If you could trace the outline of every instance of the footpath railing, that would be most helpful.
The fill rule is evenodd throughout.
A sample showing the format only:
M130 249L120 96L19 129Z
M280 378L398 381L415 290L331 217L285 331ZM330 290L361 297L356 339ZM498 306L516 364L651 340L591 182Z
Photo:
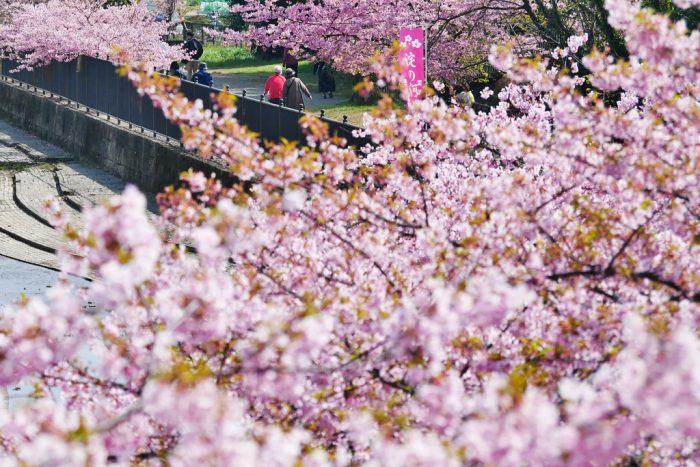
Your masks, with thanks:
M154 107L149 97L139 95L127 78L118 75L116 68L111 62L91 57L83 56L69 62L55 62L29 70L11 71L17 69L17 63L2 59L0 73L5 79L15 80L42 91L57 95L84 107L164 136L178 141L181 135L179 127L168 121L160 109ZM304 112L265 102L262 97L256 99L236 94L236 118L251 130L261 135L262 139L277 142L284 138L291 141L303 141L303 134L299 121ZM201 99L205 108L212 109L211 94L222 90L182 80L180 91L190 100ZM370 143L368 139L353 136L353 131L360 129L350 124L320 117L328 125L331 135L342 136L348 140L349 145L360 147Z

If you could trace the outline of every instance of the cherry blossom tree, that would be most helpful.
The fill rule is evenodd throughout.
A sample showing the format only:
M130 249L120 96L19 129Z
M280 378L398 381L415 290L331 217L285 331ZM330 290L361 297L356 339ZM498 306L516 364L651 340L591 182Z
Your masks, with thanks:
M537 59L519 58L511 45L493 46L488 59L512 81L499 95L499 106L484 114L428 96L404 109L388 96L402 91L394 51L378 57L372 66L378 82L364 81L359 92L388 91L364 123L373 145L349 149L314 117L305 117L306 143L263 144L235 121L232 96L220 93L214 113L177 94L177 80L126 67L125 72L183 131L183 144L203 156L227 163L240 182L228 187L213 177L191 171L182 174L183 185L160 194L161 214L154 226L145 215L145 198L133 187L102 205L85 210L85 231L72 229L54 202L48 205L56 225L72 242L61 252L65 273L95 276L84 291L62 279L47 297L24 300L0 320L0 382L34 384L38 403L0 414L0 445L8 465L56 465L164 462L174 465L516 465L694 464L700 461L700 394L700 275L700 32L629 1L608 0L609 23L624 34L628 59L595 50L582 59L590 75L584 78L570 73L585 37L572 37L564 47ZM97 312L85 312L84 300L97 304ZM612 106L607 92L620 96Z
M347 72L367 74L372 56L398 39L400 27L418 26L426 28L428 40L429 71L432 77L454 82L460 82L483 76L488 50L492 44L506 40L516 41L519 54L533 54L556 48L564 48L569 37L586 33L589 41L581 48L581 53L589 52L594 46L609 47L612 56L626 58L628 54L623 38L609 22L604 0L443 0L435 1L421 0L406 2L358 0L350 2L339 0L289 2L285 0L267 2L245 1L233 7L233 11L241 14L248 27L245 32L229 31L223 36L232 42L249 41L257 45L293 48L315 59L333 62L334 66ZM670 6L671 2L643 1L648 5L690 21L696 27L700 12L689 3L680 2L678 7Z
M37 3L11 2L7 9L11 14L10 20L0 26L0 50L3 56L18 60L23 67L39 66L53 60L69 61L81 55L94 56L115 60L120 56L130 61L151 63L160 67L167 67L171 61L184 57L181 47L170 47L161 40L169 28L169 22L155 22L155 14L147 9L145 0L123 5L107 5L101 0L50 0Z
M289 47L301 53L312 55L316 59L331 62L338 69L352 73L367 73L372 56L398 40L400 27L413 25L427 27L431 76L456 79L468 71L472 73L487 64L486 57L489 45L501 41L513 30L509 23L518 9L517 3L510 0L454 0L398 2L360 0L353 2L334 0L322 2L287 2L283 0L263 3L257 2L243 2L232 7L233 12L241 14L249 29L243 32L227 31L223 36L231 42L250 41L257 45L277 47ZM520 34L519 39L523 47L532 43L529 37Z
M184 0L159 0L155 2L157 10L164 15L165 18L172 19L176 13L185 7L185 3Z

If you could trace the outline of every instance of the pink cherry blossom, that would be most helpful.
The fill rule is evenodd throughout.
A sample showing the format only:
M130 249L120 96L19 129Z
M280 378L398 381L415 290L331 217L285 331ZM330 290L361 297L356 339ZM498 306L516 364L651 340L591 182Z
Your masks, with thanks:
M517 46L499 43L491 49L492 64L504 70L508 81L493 108L477 110L451 105L430 94L406 108L392 100L403 92L394 48L383 51L366 69L384 83L380 90L368 79L357 87L380 94L361 131L373 144L352 149L312 115L302 119L306 142L264 145L235 120L235 104L227 93L212 96L217 106L210 111L178 94L178 80L151 74L142 65L128 64L123 71L183 132L183 146L231 168L241 182L227 185L212 176L186 171L182 185L159 194L160 216L148 218L143 197L134 187L85 213L85 230L77 232L56 213L57 225L70 241L63 250L96 279L82 291L62 281L48 297L21 301L0 319L0 375L4 385L30 381L40 402L0 414L0 451L16 465L166 462L175 465L618 465L635 462L667 466L700 463L698 444L700 326L700 183L699 32L627 0L607 3L611 24L624 36L629 58L618 58L601 49L579 58L580 37L546 55L521 57ZM83 310L84 299L100 305L96 313ZM570 73L579 59L586 76Z

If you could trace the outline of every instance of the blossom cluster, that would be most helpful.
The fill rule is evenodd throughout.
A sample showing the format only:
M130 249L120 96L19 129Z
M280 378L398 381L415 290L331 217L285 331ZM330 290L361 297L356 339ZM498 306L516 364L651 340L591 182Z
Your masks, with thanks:
M238 182L228 186L207 173L183 172L181 186L158 195L161 212L154 225L144 214L144 199L133 187L99 207L87 208L85 230L77 234L61 221L83 268L96 276L93 285L73 294L65 283L54 300L22 303L0 321L0 375L5 383L32 378L41 402L0 416L0 446L10 465L165 462L175 465L530 465L693 464L699 462L700 342L700 33L627 1L605 2L632 55L616 61L604 52L593 52L581 61L591 75L582 79L553 57L519 59L509 46L495 46L490 55L511 80L489 113L451 105L429 95L405 109L386 95L365 118L366 148L350 148L314 117L302 118L306 142L263 143L234 120L235 102L224 92L212 111L177 94L177 80L127 67L126 74L182 131L185 146L229 166ZM395 60L382 55L371 70L387 91L404 93ZM88 315L77 304L80 298L100 305ZM562 55L574 51L582 41L574 37ZM358 87L369 91L376 84L368 80Z
M0 56L17 60L22 68L32 68L54 61L69 61L83 55L108 59L116 63L131 62L142 62L160 68L167 68L171 61L184 58L184 50L178 46L168 46L161 38L167 34L170 23L156 20L155 12L149 11L147 1L140 0L107 6L105 0L48 0L40 2L26 2L12 1L5 7L9 13L5 22L0 19Z
M522 8L518 3L508 0L421 0L408 2L358 0L354 2L330 0L322 3L309 1L294 2L276 1L262 3L243 1L232 6L232 12L239 14L248 27L245 31L227 30L221 36L230 43L248 42L257 46L272 47L286 47L300 54L308 54L316 60L331 63L337 69L352 73L368 74L369 64L375 55L399 39L400 28L412 25L426 27L430 76L450 81L457 81L478 73L478 68L483 65L490 44L509 36L509 24ZM532 48L534 41L530 35L511 36L523 48Z

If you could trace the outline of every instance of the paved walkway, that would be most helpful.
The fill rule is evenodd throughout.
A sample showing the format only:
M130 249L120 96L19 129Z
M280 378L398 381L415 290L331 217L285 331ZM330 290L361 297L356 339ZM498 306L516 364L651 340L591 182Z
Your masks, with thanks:
M83 224L81 207L98 203L103 199L123 191L126 183L102 170L77 161L60 149L0 120L0 256L51 269L58 269L59 265L55 252L65 242L61 235L50 227L49 219L43 208L44 200L54 197L59 199L75 227L80 228ZM155 211L155 196L149 195L148 200L150 209ZM3 279L0 275L0 289L4 288Z
M12 176L9 172L0 173L0 232L5 236L24 243L36 249L50 253L61 246L61 238L54 229L25 212L16 201L13 192L14 190Z
M244 89L248 96L257 100L262 93L263 95L265 81L258 79L254 74L253 76L242 73L222 73L213 68L211 72L214 79L213 87L222 88L226 85L230 85L230 90L235 94L240 94ZM334 98L323 99L322 93L317 92L317 82L305 82L313 98L312 100L306 99L307 109L310 113L319 113L322 108L331 106L337 104L348 102L349 98L338 93L334 93Z
M71 156L61 149L10 125L0 119L0 163L13 162L24 162L31 163L53 161L70 160Z
M78 208L83 204L71 191L67 191L61 184L59 173L56 167L33 166L23 171L14 174L16 195L16 202L32 212L35 218L45 219L44 208L44 200L54 197L59 200L62 209L69 217L69 222L77 229L83 228L83 220ZM63 196L57 194L60 186Z

